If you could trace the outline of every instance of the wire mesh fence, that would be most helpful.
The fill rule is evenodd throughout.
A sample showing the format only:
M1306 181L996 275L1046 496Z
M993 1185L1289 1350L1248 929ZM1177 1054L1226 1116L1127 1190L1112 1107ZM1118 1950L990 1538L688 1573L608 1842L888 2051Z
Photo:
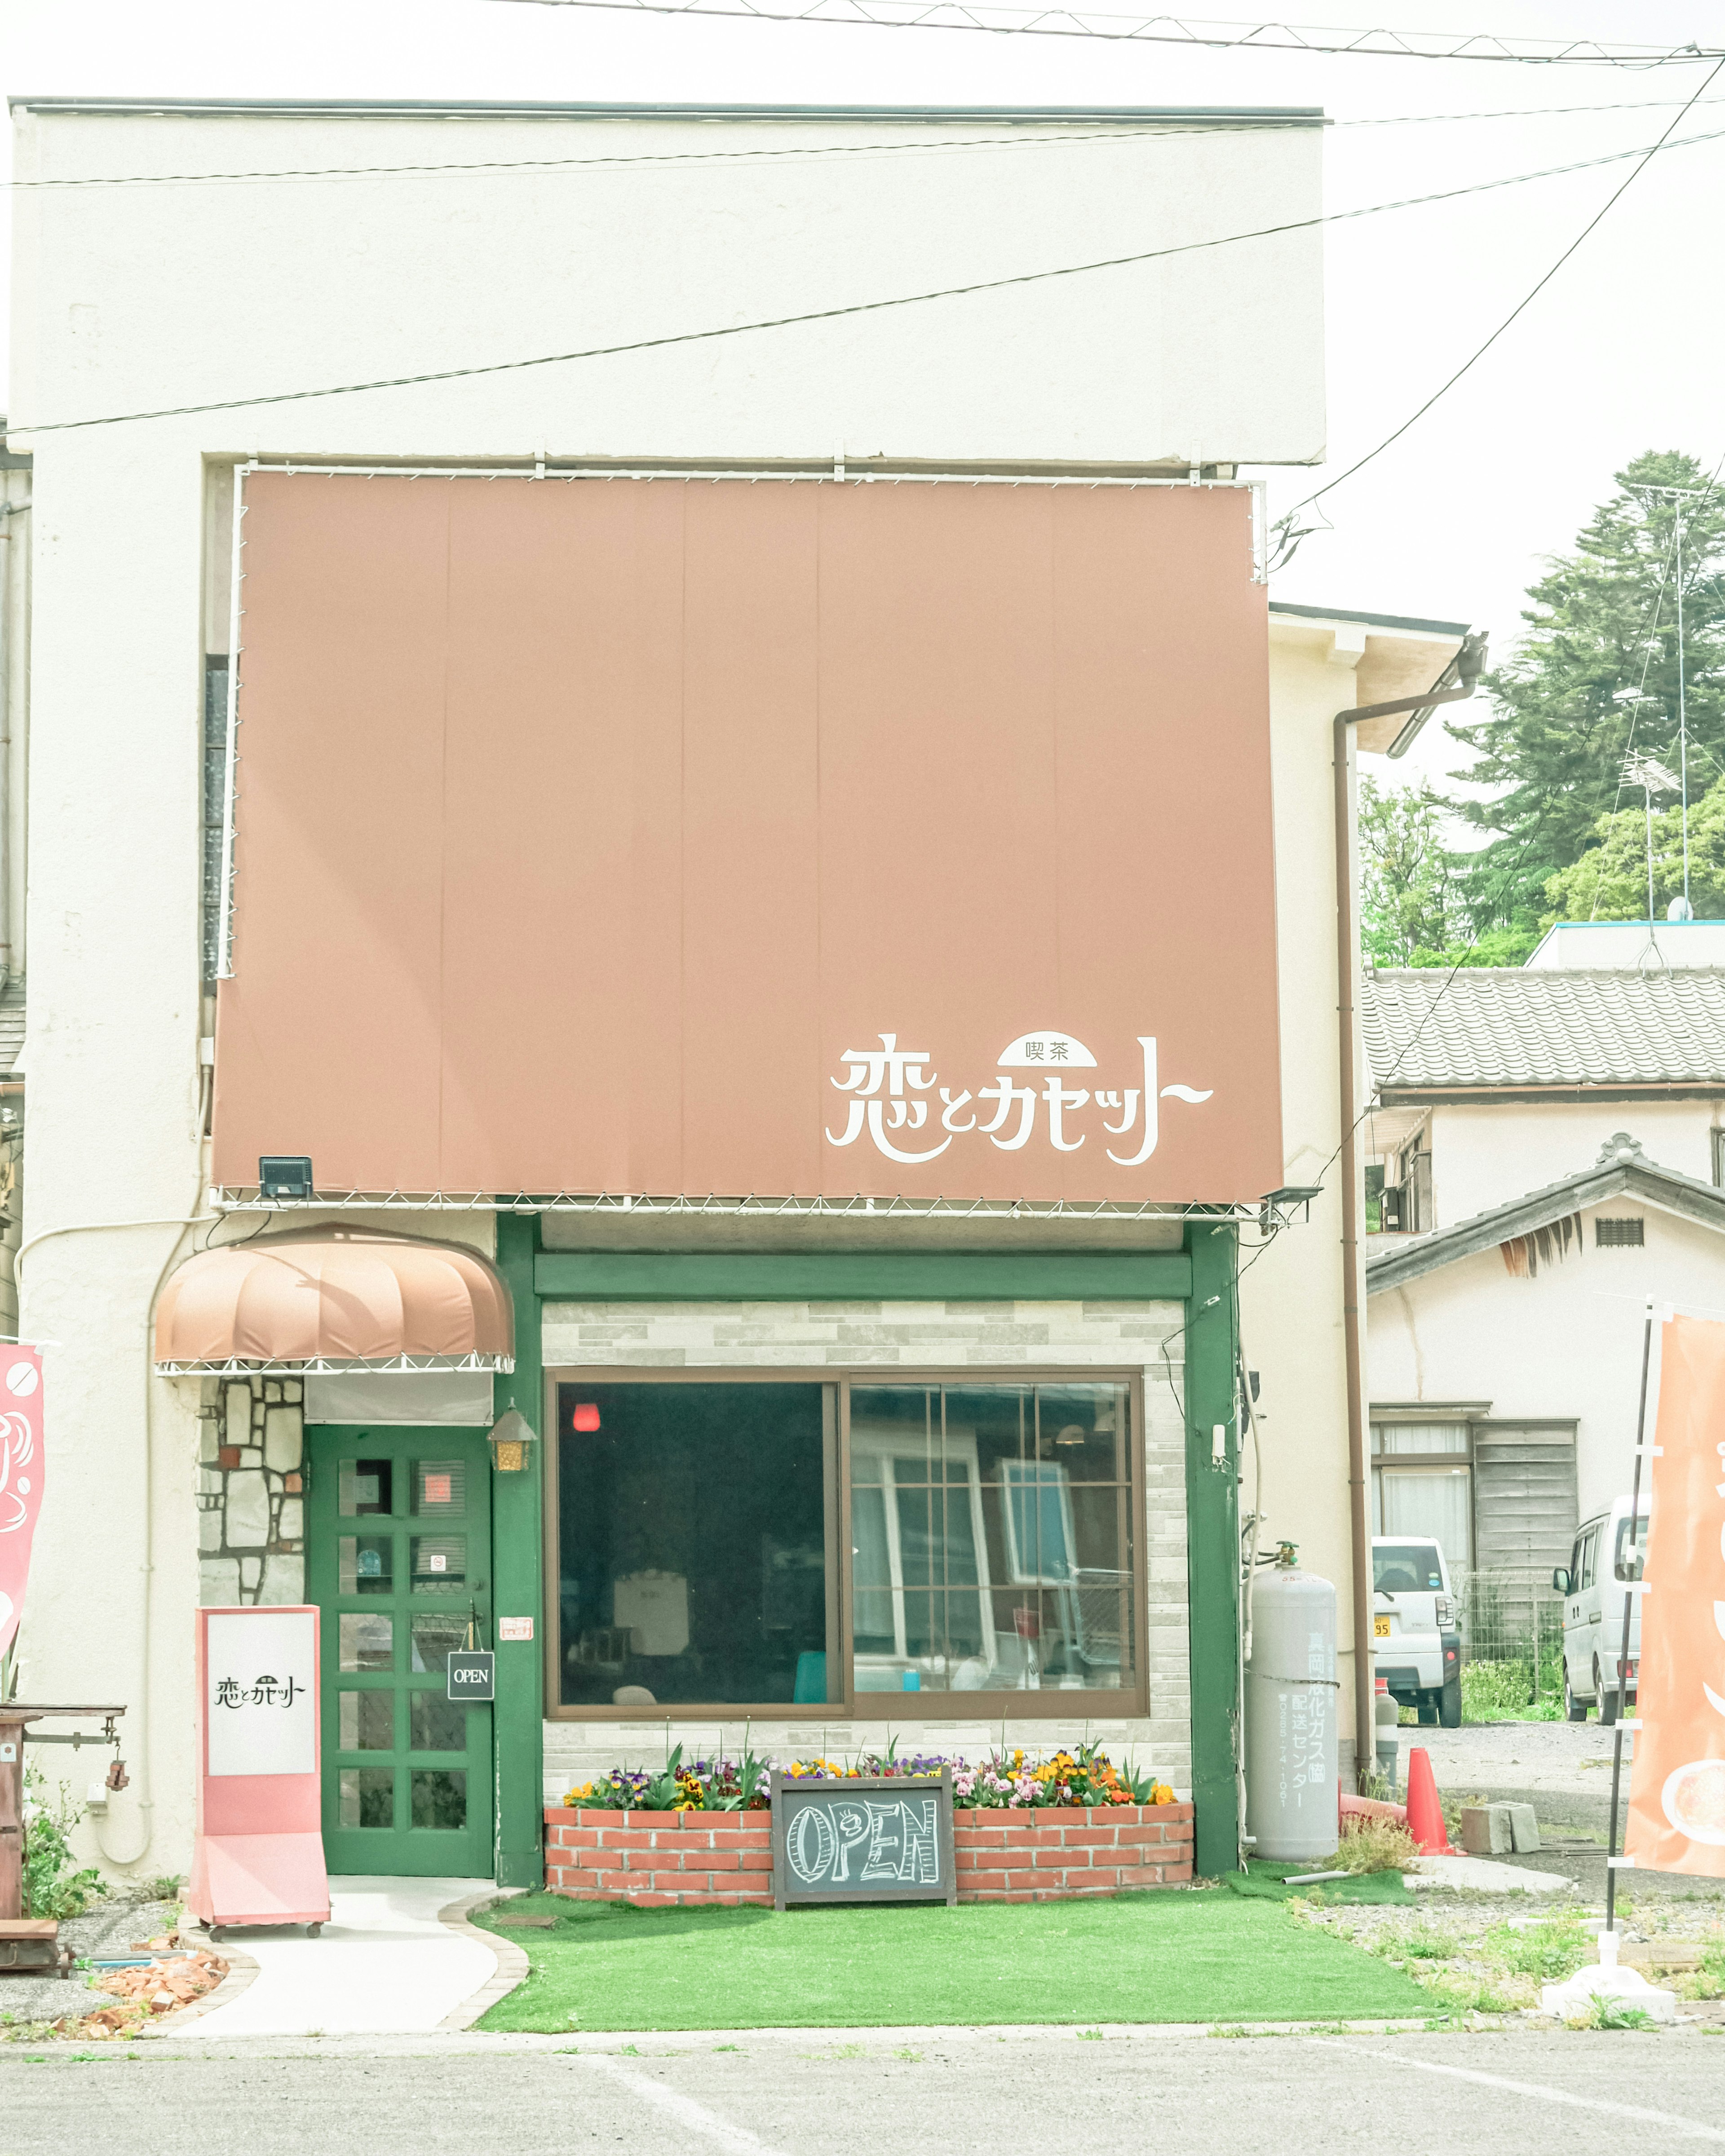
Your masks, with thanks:
M1465 1716L1470 1720L1491 1719L1493 1710L1507 1717L1558 1712L1563 1692L1562 1603L1552 1592L1548 1575L1536 1576L1524 1570L1477 1570L1462 1576L1460 1614Z

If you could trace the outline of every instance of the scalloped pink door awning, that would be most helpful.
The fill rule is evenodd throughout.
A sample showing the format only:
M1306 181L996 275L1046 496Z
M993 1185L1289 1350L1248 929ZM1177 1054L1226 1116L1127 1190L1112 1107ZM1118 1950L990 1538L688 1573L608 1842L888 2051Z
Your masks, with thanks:
M185 1261L170 1278L157 1303L155 1339L155 1368L166 1374L251 1373L264 1368L324 1373L390 1370L511 1370L513 1367L513 1310L509 1291L490 1262L464 1246L354 1227L321 1226L275 1234L203 1251Z

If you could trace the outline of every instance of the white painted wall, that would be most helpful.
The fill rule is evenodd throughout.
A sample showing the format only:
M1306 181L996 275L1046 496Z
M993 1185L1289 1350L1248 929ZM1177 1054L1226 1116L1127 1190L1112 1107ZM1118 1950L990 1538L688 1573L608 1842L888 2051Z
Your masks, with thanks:
M1334 1583L1339 1595L1341 1734L1351 1743L1353 1727L1352 1568L1348 1480L1347 1400L1342 1312L1339 1077L1332 728L1337 711L1404 690L1381 679L1382 670L1415 667L1421 683L1434 681L1456 649L1456 639L1381 638L1351 624L1335 630L1272 615L1271 629L1272 744L1286 1185L1325 1187L1306 1221L1286 1230L1259 1256L1250 1230L1242 1235L1241 1327L1246 1363L1260 1373L1261 1500L1248 1457L1240 1506L1265 1513L1260 1547L1284 1538L1299 1543L1301 1566ZM1367 1099L1363 1055L1357 1061L1357 1099Z
M10 407L15 440L38 451L43 501L70 506L45 423L512 361L830 308L1201 242L1301 219L1319 212L1321 130L1170 127L1153 172L1121 134L1118 118L1095 125L579 118L123 116L19 112L18 178L539 161L539 171L22 192L17 217L18 335ZM167 470L214 448L305 454L829 459L835 453L948 461L1310 462L1323 451L1321 235L1313 230L885 313L600 360L99 433L72 453L109 468L120 450L141 492L157 493ZM1018 134L1061 139L993 149L958 146Z
M1432 1186L1438 1227L1449 1227L1594 1166L1608 1138L1625 1131L1639 1142L1648 1160L1706 1183L1712 1181L1711 1131L1725 1125L1725 1093L1717 1100L1439 1106L1431 1113Z
M29 1693L126 1701L132 1779L97 1836L105 1861L149 1872L187 1866L192 1830L190 1653L197 1582L197 1384L149 1377L147 1313L205 1188L198 1132L199 752L203 653L226 649L224 536L206 516L207 470L243 456L790 459L881 455L947 466L1314 460L1323 450L1319 237L1313 232L836 323L418 388L255 406L247 398L622 342L1209 239L1311 215L1320 206L1317 131L1171 132L1150 187L1102 140L1004 151L957 147L998 126L906 126L875 123L18 114L18 179L652 156L666 162L523 173L27 190L16 195L12 443L35 452L30 788L30 1151L22 1288L24 1328L48 1341L49 1486L21 1650ZM1307 1286L1303 1326L1266 1315L1255 1356L1291 1358L1271 1385L1296 1429L1329 1430L1334 1284ZM1324 934L1302 915L1304 854L1284 891L1285 945L1300 969ZM1278 783L1303 798L1299 757L1328 753L1312 729L1278 747ZM1326 1143L1322 1082L1291 1123L1301 1159ZM226 399L235 409L119 424L66 424ZM1334 1567L1328 1514L1312 1553Z
M1632 1471L1645 1298L1725 1309L1725 1236L1625 1195L1584 1214L1582 1245L1563 1264L1542 1267L1537 1278L1513 1278L1496 1248L1438 1269L1402 1287L1372 1294L1368 1334L1368 1394L1376 1402L1489 1400L1491 1419L1574 1419L1578 1424L1578 1485L1582 1517L1629 1490ZM1594 1245L1595 1213L1645 1219L1645 1248L1599 1250Z

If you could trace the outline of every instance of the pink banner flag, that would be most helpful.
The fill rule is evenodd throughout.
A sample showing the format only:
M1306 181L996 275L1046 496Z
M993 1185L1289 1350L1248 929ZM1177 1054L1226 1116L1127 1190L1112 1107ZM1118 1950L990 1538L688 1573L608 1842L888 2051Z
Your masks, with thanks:
M1641 1727L1635 1738L1626 1850L1640 1866L1663 1871L1725 1877L1725 1324L1679 1316L1663 1326L1656 1450L1652 1457L1637 1711ZM1623 1600L1608 1583L1604 1594L1611 1652L1617 1652Z
M39 1348L26 1345L0 1345L0 1654L11 1645L20 1620L28 1578L33 1536L41 1502L44 1478L42 1358Z

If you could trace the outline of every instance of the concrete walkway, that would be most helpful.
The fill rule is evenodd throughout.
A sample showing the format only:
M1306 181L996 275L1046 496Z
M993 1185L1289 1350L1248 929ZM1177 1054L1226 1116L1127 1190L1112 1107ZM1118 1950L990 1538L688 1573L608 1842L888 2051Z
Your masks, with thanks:
M331 1917L317 1938L308 1938L302 1929L227 1928L214 1951L232 1946L256 1962L256 1974L244 1988L185 2027L187 2041L239 2036L429 2032L498 1975L498 1958L478 1934L443 1923L439 1912L490 1889L487 1881L444 1878L348 1877L331 1881Z

